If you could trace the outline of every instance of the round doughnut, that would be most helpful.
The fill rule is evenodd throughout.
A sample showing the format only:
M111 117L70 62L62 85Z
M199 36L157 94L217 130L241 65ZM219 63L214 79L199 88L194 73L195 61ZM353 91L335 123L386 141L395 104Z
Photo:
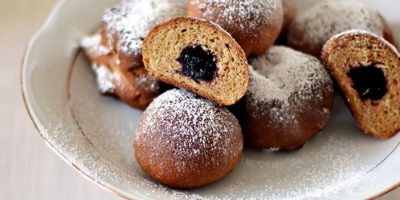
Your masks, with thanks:
M146 110L139 123L136 137L134 141L135 155L139 166L150 176L159 182L168 186L181 189L197 187L217 181L232 171L241 159L243 146L243 138L240 126L238 120L225 108L223 108L208 100L204 99L184 90L173 89L164 93L154 100Z
M274 149L293 150L301 148L305 142L325 128L330 117L332 101L334 92L333 88L333 84L326 70L320 61L316 58L291 49L283 46L275 46L270 49L268 53L253 59L251 63L249 89L245 96L236 108L236 112L242 127L246 144L257 149Z

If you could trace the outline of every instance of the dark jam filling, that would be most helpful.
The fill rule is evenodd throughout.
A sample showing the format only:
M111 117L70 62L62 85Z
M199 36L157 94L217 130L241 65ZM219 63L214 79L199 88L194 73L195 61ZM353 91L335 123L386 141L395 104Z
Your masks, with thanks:
M363 101L368 99L375 100L379 100L383 98L387 92L387 82L382 69L376 67L376 64L372 64L368 66L363 66L351 69L348 73L348 76L352 79L353 83L353 88L357 91L360 98Z
M190 45L192 46L185 47L182 51L180 55L177 60L182 66L181 73L186 76L191 78L196 81L203 81L210 82L216 77L217 63L217 59L215 55L209 50L207 50L200 45Z

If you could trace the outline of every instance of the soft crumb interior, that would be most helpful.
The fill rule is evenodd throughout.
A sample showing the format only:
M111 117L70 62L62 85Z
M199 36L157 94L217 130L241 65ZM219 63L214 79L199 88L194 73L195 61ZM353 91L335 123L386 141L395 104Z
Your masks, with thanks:
M151 68L154 76L163 78L171 79L178 82L180 87L188 86L195 90L201 91L201 93L207 93L207 95L212 97L225 100L233 103L243 96L247 89L247 82L245 76L248 65L241 60L236 58L241 52L231 46L231 41L225 37L221 37L219 33L208 27L185 23L180 23L173 27L161 29L154 37L148 45L148 52L150 55L144 58ZM188 77L182 75L178 73L182 68L181 64L176 60L180 55L183 48L196 44L200 44L204 46L215 54L217 58L217 76L212 82L197 82Z
M381 138L387 138L391 136L400 129L400 99L399 95L400 67L399 59L390 52L382 50L382 44L374 40L369 41L365 38L359 38L356 40L346 40L341 43L337 44L337 48L330 52L327 60L330 70L336 79L350 103L353 112L361 128L368 133ZM367 66L373 63L380 63L375 66L381 68L385 75L387 82L387 93L382 99L375 101L369 99L362 101L359 97L357 92L352 85L352 79L346 74L354 67Z

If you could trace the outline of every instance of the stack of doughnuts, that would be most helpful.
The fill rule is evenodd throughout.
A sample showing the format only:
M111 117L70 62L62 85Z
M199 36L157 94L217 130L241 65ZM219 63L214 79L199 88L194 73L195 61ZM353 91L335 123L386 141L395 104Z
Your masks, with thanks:
M304 144L326 128L330 118L334 93L334 83L337 83L349 105L361 130L379 138L390 138L400 130L399 94L398 89L400 66L400 55L394 45L394 38L384 18L373 8L354 0L320 1L307 11L297 16L295 0L251 0L245 1L223 0L123 0L120 4L106 11L100 30L96 35L83 39L82 46L96 74L99 89L102 93L114 95L134 107L145 110L137 128L134 142L135 156L140 167L153 179L172 188L186 189L202 186L217 181L233 171L240 162L244 146L261 150L280 150L291 151L300 149Z

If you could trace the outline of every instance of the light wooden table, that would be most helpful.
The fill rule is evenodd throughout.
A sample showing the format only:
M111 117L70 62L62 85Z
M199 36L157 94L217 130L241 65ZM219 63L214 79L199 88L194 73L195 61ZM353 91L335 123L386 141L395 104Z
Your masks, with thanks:
M26 200L33 199L47 200L60 199L94 199L98 200L105 199L119 199L119 198L105 191L94 184L86 180L54 154L45 144L34 128L25 110L19 90L19 74L21 66L22 55L29 40L34 31L40 26L49 11L56 0L0 0L0 114L0 200L22 199ZM383 199L400 199L400 189L386 195Z

